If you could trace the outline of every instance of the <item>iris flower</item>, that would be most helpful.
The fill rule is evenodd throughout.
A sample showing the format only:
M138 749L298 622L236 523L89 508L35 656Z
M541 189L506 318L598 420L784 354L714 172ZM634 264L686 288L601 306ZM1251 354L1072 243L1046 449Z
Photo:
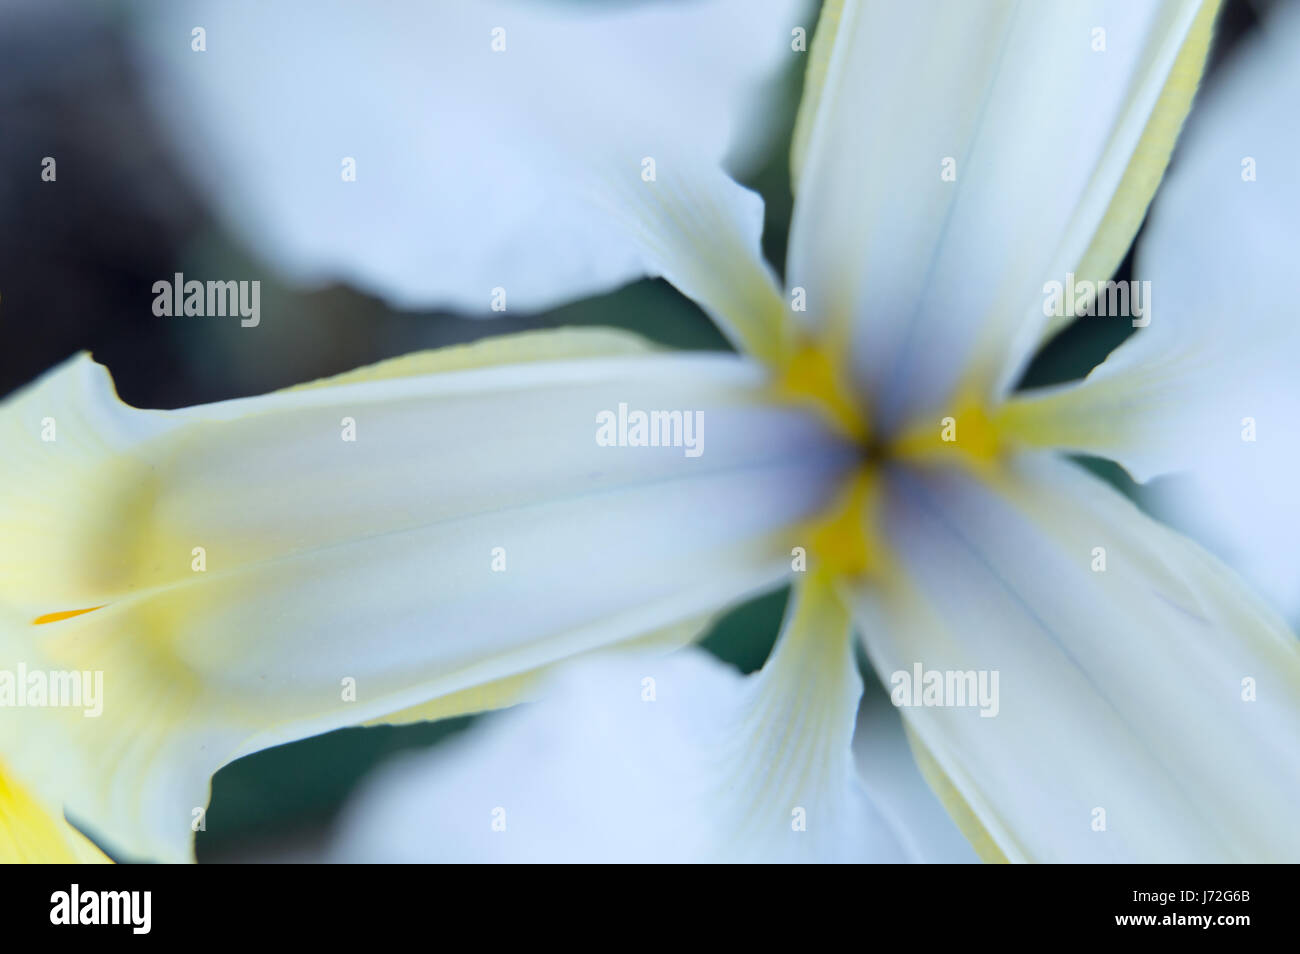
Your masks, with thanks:
M805 53L798 7L713 1L604 10L490 3L167 6L144 41L170 80L156 91L190 163L252 245L299 279L341 275L398 303L536 309L649 274L665 277L716 321L738 353L668 353L624 332L564 330L509 336L407 357L273 394L160 413L119 404L106 370L83 355L54 370L3 406L3 657L105 675L104 715L28 708L0 751L6 777L28 793L23 814L4 803L6 826L57 826L60 808L125 856L186 859L214 770L247 752L344 725L429 719L535 701L487 719L434 761L407 763L361 801L339 839L340 856L541 859L905 860L963 858L910 787L906 750L973 850L986 860L1256 860L1300 858L1300 653L1286 623L1231 570L1066 456L1077 451L1112 457L1141 479L1189 465L1188 435L1241 455L1239 413L1202 416L1201 395L1251 375L1250 355L1275 356L1271 341L1236 342L1206 314L1165 307L1084 381L1038 394L1013 388L1054 324L1042 310L1045 281L1110 277L1125 254L1162 176L1203 70L1217 3L827 2ZM762 201L726 174L761 136L764 82L790 57L806 57L805 86L790 150L794 209L783 285L761 255ZM851 749L861 695L857 646L886 688L895 672L998 673L997 713L956 705L904 705L907 746L870 745L860 768ZM768 663L748 678L690 646L720 609L789 581L792 604ZM601 446L596 422L621 407L701 415L701 454L675 446ZM408 205L425 214L415 232L389 222ZM206 51L184 42L204 22Z

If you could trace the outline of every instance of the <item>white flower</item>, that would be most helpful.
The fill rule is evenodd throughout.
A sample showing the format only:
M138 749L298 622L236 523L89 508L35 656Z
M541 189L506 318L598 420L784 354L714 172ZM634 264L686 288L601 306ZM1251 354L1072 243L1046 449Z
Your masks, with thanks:
M1292 173L1297 127L1284 118L1300 96L1300 5L1280 5L1199 100L1138 252L1135 277L1151 281L1162 317L1119 349L1089 377L1087 385L1046 392L1030 406L1058 413L1052 429L1065 446L1119 460L1140 480L1178 470L1178 476L1158 482L1152 505L1195 533L1243 571L1294 623L1300 619L1300 581L1294 541L1300 530L1300 501L1293 475L1300 462L1300 392L1294 372L1300 333L1290 276L1300 251L1295 212L1300 208L1300 180Z
M1047 328L1042 283L1071 273L1105 279L1123 256L1155 190L1199 77L1216 4L843 3L822 11L793 145L795 206L784 291L759 255L760 205L716 165L737 126L715 122L766 69L731 72L753 38L772 48L798 24L785 10L716 22L738 6L718 1L595 15L492 3L381 8L335 4L309 17L290 4L229 3L209 13L207 54L173 46L174 103L187 103L194 163L266 253L303 278L340 272L401 302L446 302L484 310L495 286L524 309L661 273L708 311L746 356L658 354L622 335L572 332L512 337L398 360L308 388L163 414L115 405L103 370L81 358L6 405L0 521L19 530L1 550L5 650L103 670L125 701L91 721L44 709L2 756L16 774L120 845L172 858L186 851L190 813L218 764L261 747L352 722L426 718L505 705L552 686L560 695L494 718L441 764L394 769L409 783L396 794L382 786L356 812L339 851L383 857L842 859L959 858L879 743L868 736L865 786L849 750L860 693L850 630L857 628L875 671L998 672L997 715L973 707L917 706L901 710L919 767L981 856L1022 861L1300 858L1300 654L1287 627L1220 563L1063 457L1106 370L1049 399L1010 392ZM688 648L666 658L643 652L690 641L711 611L791 577L797 586L781 639L761 674L744 679ZM708 449L598 447L592 436L597 413L619 406L704 411ZM1152 324L1116 355L1157 391L1124 404L1126 433L1142 435L1171 418L1159 398L1221 383L1214 362L1157 366L1141 349ZM685 83L654 38L703 49ZM37 443L43 416L61 420L58 448ZM1144 443L1153 474L1179 457ZM359 158L356 183L336 179L344 156ZM339 441L341 417L357 421L357 441ZM343 679L355 679L357 702L338 699ZM792 570L792 548L807 550L808 571ZM201 575L189 563L194 546L209 554Z

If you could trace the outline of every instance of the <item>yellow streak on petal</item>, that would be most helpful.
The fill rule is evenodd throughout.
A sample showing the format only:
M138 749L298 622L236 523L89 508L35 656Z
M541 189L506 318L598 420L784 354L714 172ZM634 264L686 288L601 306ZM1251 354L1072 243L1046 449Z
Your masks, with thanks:
M790 164L792 191L797 193L803 168L824 95L833 52L844 12L844 0L826 0L822 7L809 52L809 59L805 75L803 91L791 143Z
M56 812L48 810L0 767L0 863L110 863L109 859Z
M888 445L887 454L891 458L924 463L952 463L961 464L984 473L995 467L1010 449L1011 442L999 424L997 415L990 415L984 403L973 399L955 401L951 412L934 414L931 419L917 420L907 427Z
M654 353L658 348L654 343L633 333L613 328L562 327L554 329L542 329L489 337L470 343L414 352L328 377L282 389L279 393L290 393L321 388L467 370L502 365Z
M89 613L101 608L106 604L100 604L102 605L81 609L62 611L44 614L37 617L32 621L32 625L40 625L55 622Z
M859 402L844 377L843 362L838 360L832 348L813 342L806 342L795 349L791 357L786 361L775 387L777 398L815 404L839 430L858 442L865 442L869 430Z
M1123 443L1127 421L1122 415L1107 413L1089 400L1101 387L1095 385L1091 391L1073 386L1014 396L997 409L994 420L996 429L1008 440L1013 440L1022 446L1037 448L1081 448L1113 442Z
M555 667L543 666L516 675L466 688L362 723L367 726L388 724L397 725L436 720L497 709L532 700ZM664 627L595 652L612 655L622 652L667 652L684 646L696 640L708 629L714 618L711 613Z
M879 495L879 482L874 464L865 463L845 484L836 500L821 516L804 525L798 539L807 542L808 555L817 572L853 577L870 572L879 562L880 549L875 519ZM844 349L835 347L833 337L816 340L806 340L796 346L784 363L774 388L776 398L805 404L815 408L839 431L865 450L870 432L861 402L848 383L840 356Z
M844 578L859 577L869 573L881 564L882 553L877 526L877 517L880 494L878 470L870 465L860 467L825 514L808 525L802 538L809 540L808 553L816 571Z
M959 830L966 837L981 860L987 863L1010 863L1008 858L981 822L973 809L919 737L904 720L905 733L920 772Z
M1202 76L1220 0L1205 0L1190 27L1136 147L1089 247L1074 270L1080 280L1105 281L1113 275L1127 252L1165 171ZM1069 318L1054 319L1044 330L1043 340L1048 339L1070 322Z

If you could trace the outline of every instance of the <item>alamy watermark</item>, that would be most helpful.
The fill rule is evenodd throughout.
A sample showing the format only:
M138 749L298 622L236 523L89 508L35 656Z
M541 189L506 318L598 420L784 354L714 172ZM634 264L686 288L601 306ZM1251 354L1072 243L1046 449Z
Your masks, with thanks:
M0 708L82 708L84 717L98 718L103 712L103 671L49 670L28 670L25 664L20 662L15 670L0 669Z
M151 287L155 296L152 307L154 316L167 317L179 316L212 317L241 316L241 327L256 327L260 322L260 281L211 281L185 280L182 273L175 273L174 280L159 280Z
M1146 327L1151 321L1152 295L1150 281L1077 281L1073 272L1067 274L1065 283L1050 281L1043 285L1044 300L1043 311L1045 317L1130 317L1133 327Z
M605 409L596 414L597 431L595 436L597 445L604 447L682 447L687 458L699 457L703 452L703 411L661 410L629 410L628 403L619 403L617 412Z
M68 891L56 891L50 895L51 910L49 918L51 925L116 925L129 926L135 935L148 934L151 929L151 890L81 890L79 883L72 883Z
M983 718L995 717L999 711L999 670L925 670L920 662L916 662L910 672L906 670L895 671L890 678L892 703L898 707L942 707L947 708L978 707Z

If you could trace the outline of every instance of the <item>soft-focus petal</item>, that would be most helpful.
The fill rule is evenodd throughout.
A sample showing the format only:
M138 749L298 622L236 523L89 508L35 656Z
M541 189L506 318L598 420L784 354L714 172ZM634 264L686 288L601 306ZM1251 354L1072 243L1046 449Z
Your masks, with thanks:
M1300 179L1295 172L1300 130L1293 116L1300 99L1300 6L1282 7L1224 70L1197 110L1139 247L1135 277L1151 282L1152 319L1081 383L1021 395L1003 414L1007 425L1028 440L1114 458L1140 480L1178 471L1187 475L1158 492L1152 504L1173 521L1192 530L1223 557L1241 569L1292 617L1300 614L1300 568L1295 541L1300 537L1300 497L1294 490L1300 467L1300 323L1291 276L1300 253Z
M732 355L653 353L632 335L567 332L524 336L400 359L315 386L173 412L136 411L117 403L106 371L83 356L53 372L3 405L0 514L6 533L0 548L0 662L29 668L104 672L104 714L86 719L79 710L25 709L4 757L33 787L68 798L69 811L125 853L178 857L188 850L192 812L205 804L209 774L229 759L264 746L407 709L430 699L525 674L570 656L690 620L780 580L790 570L786 526L806 519L827 500L852 460L810 414L764 403L768 378L760 365ZM620 406L703 415L698 457L682 446L599 446L596 415ZM518 363L530 351L553 360Z
M553 666L543 665L531 670L490 682L481 683L366 721L363 725L394 725L435 720L503 708L534 699L543 693ZM601 651L609 654L622 653L637 655L679 648L697 639L708 630L716 614L704 614L619 643L615 648Z
M903 716L1003 855L1012 860L1073 861L1300 860L1300 828L1294 818L1300 791L1300 650L1293 635L1232 573L1188 540L1148 519L1116 491L1066 460L1026 456L992 485L957 471L898 473L889 480L885 529L900 566L889 587L862 591L860 621L872 661L884 680L896 672L998 672L994 707L908 706Z
M920 772L911 752L900 716L890 703L888 694L877 684L866 686L859 712L853 747L860 778L874 804L898 839L905 855L911 861L929 863L971 863L979 860L970 843L948 815Z
M56 863L104 863L109 860L84 836L65 821L60 812L42 805L13 777L7 774L0 763L0 864L25 863L51 864Z
M800 589L781 638L763 671L748 678L697 649L618 663L599 659L565 668L545 702L502 713L433 754L405 757L373 780L345 817L335 850L340 860L662 861L782 861L903 860L896 837L883 823L856 779L849 746L861 684L853 661L847 614L821 578Z
M836 31L822 81L812 83L807 101L815 117L801 116L802 157L790 246L789 284L806 288L809 315L850 344L858 386L872 402L879 427L899 427L904 416L937 408L963 386L987 392L1008 384L1031 353L1045 324L1043 284L1087 263L1090 270L1117 263L1141 220L1198 80L1217 3L1168 2L973 3L966 0L849 0L831 6L825 27ZM1104 30L1105 51L1095 51L1096 29ZM955 177L943 176L948 160Z
M304 282L343 277L402 306L444 305L486 314L499 287L509 309L537 310L651 274L662 274L719 316L733 339L767 335L783 304L757 251L763 203L721 172L722 157L749 113L771 114L763 93L793 59L789 37L805 11L805 0L779 0L755 6L742 0L608 6L499 0L355 3L350 0L233 0L219 4L166 0L139 18L151 91L184 159L230 224L261 255ZM206 29L206 52L191 50L191 28ZM355 160L355 181L343 181L344 160ZM646 182L647 160L653 160L655 179Z

